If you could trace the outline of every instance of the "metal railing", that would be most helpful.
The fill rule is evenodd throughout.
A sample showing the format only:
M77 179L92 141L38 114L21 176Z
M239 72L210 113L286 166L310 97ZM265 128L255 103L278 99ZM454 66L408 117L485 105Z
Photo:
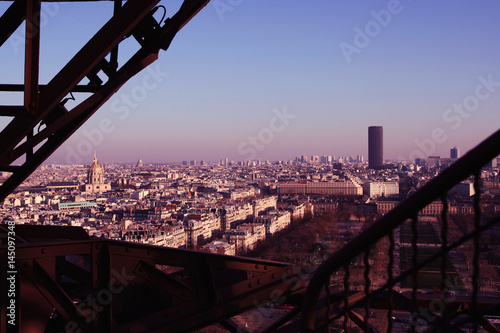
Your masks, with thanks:
M411 331L415 332L419 325L430 331L445 331L458 330L468 325L469 329L477 333L479 325L491 333L499 331L482 316L489 314L500 314L500 298L479 297L479 290L481 237L484 233L500 222L500 215L485 222L481 213L480 204L481 195L479 182L482 168L489 162L500 154L500 129L430 181L414 194L397 206L328 258L317 270L310 281L302 305L302 328L303 332L328 331L332 326L348 332L348 324L354 323L366 332L373 332L383 330L389 332L393 331L396 310L411 313L406 320ZM474 176L474 220L473 229L454 241L450 241L447 192L469 176ZM419 211L437 199L441 200L443 207L438 233L441 245L435 246L431 254L423 255L419 243ZM451 279L448 256L465 246L472 254L470 280L470 294L456 295L451 287L458 287ZM430 272L423 270L430 265L439 266L440 282L438 294L430 295L422 294L421 278ZM405 251L411 258L396 258L398 243L394 237L407 220L406 230L411 229L411 245ZM386 313L385 326L377 328L369 323L375 309L385 309ZM362 279L362 290L353 290L353 274L357 264L363 266ZM387 257L376 265L372 260L375 248L379 251L387 251ZM396 263L397 259L406 261L408 267L395 274ZM403 282L409 293L408 297L396 290ZM338 279L342 280L342 288L338 288ZM384 264L384 269L382 274L380 266Z
M278 294L282 297L303 291L305 287L290 264L277 262L117 241L96 239L80 240L41 241L27 242L18 236L15 248L15 265L7 269L7 247L0 242L0 279L2 287L10 276L14 276L16 287L11 289L16 295L10 297L3 287L0 297L1 311L0 332L187 332L226 320L230 317L255 308L255 303L262 303ZM10 299L14 299L14 325L8 322ZM0 225L0 235L7 230L5 225ZM70 230L62 229L61 233Z

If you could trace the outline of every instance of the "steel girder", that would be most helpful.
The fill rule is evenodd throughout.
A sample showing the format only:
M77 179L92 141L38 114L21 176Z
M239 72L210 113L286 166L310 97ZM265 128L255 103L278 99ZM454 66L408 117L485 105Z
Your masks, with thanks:
M120 242L83 239L67 241L68 229L57 232L61 236L49 241L40 237L57 229L43 227L31 232L27 239L37 233L35 244L17 234L16 239L16 256L18 315L17 330L22 331L38 331L53 330L93 332L117 332L186 331L220 321L253 308L258 304L303 291L305 282L299 270L289 264L157 247ZM38 83L40 38L35 17L40 14L40 0L15 0L0 19L0 47L25 20L26 21L25 62L25 81L23 85L0 83L0 91L24 92L24 104L15 106L0 106L0 116L14 117L0 133L0 170L13 173L0 188L0 201L4 199L72 134L130 78L156 60L160 49L166 50L177 32L210 1L208 0L185 0L176 14L164 22L155 22L151 12L159 0L129 0L122 6L122 0L115 0L115 14L47 84ZM140 48L120 69L117 62L118 45L126 36L132 36L140 43ZM6 282L8 249L3 236L0 240L0 285ZM78 92L92 93L89 97L70 110L65 107L68 94ZM7 331L7 296L2 292L0 331ZM101 71L108 77L103 83L97 75ZM26 161L20 165L13 165L22 156ZM0 226L0 234L6 237L7 229ZM86 76L90 84L81 85Z
M23 319L18 323L20 331L58 331L105 332L185 332L219 322L273 300L293 300L296 294L305 291L305 281L302 272L290 264L277 262L214 254L117 241L93 239L81 240L38 240L34 243L18 240L16 245L17 295L17 317ZM6 282L7 247L0 244L1 283ZM0 295L2 307L0 331L5 332L8 327L6 321L7 292ZM62 239L65 233L81 238L81 234L51 227L45 229L45 234L58 233ZM5 224L0 230L5 235L7 230ZM25 235L27 239L34 236Z
M24 104L16 106L0 106L0 116L13 117L9 124L0 132L0 171L13 172L0 188L0 202L19 185L70 136L91 116L125 83L136 74L156 60L160 49L166 50L178 31L211 0L185 0L176 14L162 22L157 22L152 15L152 9L160 0L129 0L122 6L122 0L115 0L115 13L110 19L54 77L45 86L38 83L39 55L39 28L34 18L40 13L40 2L36 0L15 0L0 19L0 47L26 19L25 68L25 85L0 84L0 91L24 91ZM140 48L122 67L118 68L117 59L118 45L126 36L132 36L140 43ZM66 96L74 92L91 92L90 96L69 111L65 106ZM96 75L101 71L108 79L105 83ZM25 162L20 165L13 164L19 159L25 156ZM87 85L80 84L86 77L90 80Z
M359 255L369 247L374 244L408 219L417 216L418 212L435 200L446 195L447 191L471 175L479 171L485 165L500 154L500 129L491 135L449 167L428 182L412 196L402 202L333 254L318 268L312 277L305 295L302 314L302 329L305 333L314 331L315 323L315 305L322 291L322 288L329 280L332 273L348 265L351 259ZM472 239L475 234L480 235L485 229L484 225L464 236ZM491 228L499 222L498 216L484 224ZM400 279L403 274L409 274L413 271L418 271L422 267L413 267L408 271L404 272L396 279ZM384 284L387 289L390 284L395 285L396 277Z

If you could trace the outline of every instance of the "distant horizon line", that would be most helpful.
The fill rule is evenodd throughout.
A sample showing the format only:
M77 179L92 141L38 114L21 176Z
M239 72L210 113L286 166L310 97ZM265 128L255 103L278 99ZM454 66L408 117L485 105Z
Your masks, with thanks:
M143 162L143 166L152 165L174 165L197 166L203 166L200 162L204 162L208 165L213 164L221 164L221 161L195 160L182 160L184 161L162 162ZM248 163L257 162L264 163L268 162L273 164L280 162L285 163L292 162L296 162L295 159L279 160L267 160L261 159L259 160L246 160L242 161L228 160L229 163ZM332 163L316 162L315 163L310 161L304 162L298 162L304 164L309 164L326 165L336 163L347 163L354 164L358 163L368 164L368 160L364 159L363 161L345 161L341 162L337 161L333 161ZM55 162L43 162L41 166L53 165L68 166L82 165L83 166L90 165L93 163L90 161L87 163L76 163L72 164ZM137 161L134 162L130 161L126 162L104 161L98 159L98 162L101 163L111 165L115 164L118 165L136 165ZM407 160L391 159L385 159L384 163L402 162L409 163L415 163L415 160L411 161ZM441 159L455 159L450 157L444 157L437 155L433 155L425 158L425 159L438 157ZM194 161L197 163L194 165L190 164ZM188 164L184 164L185 161Z

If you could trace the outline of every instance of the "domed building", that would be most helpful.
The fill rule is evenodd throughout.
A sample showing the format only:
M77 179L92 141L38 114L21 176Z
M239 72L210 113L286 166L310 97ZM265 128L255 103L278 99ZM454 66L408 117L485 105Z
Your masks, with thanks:
M104 183L104 170L103 166L98 163L95 152L94 153L93 163L89 168L87 176L87 182L84 186L84 192L91 193L99 193L109 191L111 190L111 185L108 183Z

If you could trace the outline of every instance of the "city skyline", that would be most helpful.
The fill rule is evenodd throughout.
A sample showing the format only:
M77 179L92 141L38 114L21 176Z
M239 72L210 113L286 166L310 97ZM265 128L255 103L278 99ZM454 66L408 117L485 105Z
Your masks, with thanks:
M450 147L459 146L463 155L498 128L500 117L496 107L500 101L500 69L496 55L500 49L500 25L495 14L499 12L500 4L483 1L473 3L449 1L430 3L403 1L379 1L358 3L321 1L312 6L307 1L252 1L230 2L222 0L210 3L175 38L170 49L160 54L159 60L125 85L80 129L48 159L47 163L90 163L94 149L109 161L134 163L139 156L147 163L165 163L186 160L216 161L226 157L232 160L285 160L302 155L368 156L365 129L374 123L384 126L384 160L411 159L432 155L448 156ZM112 11L112 3L97 2L93 4L42 3L45 20L42 25L41 83L46 83L99 28ZM0 58L7 60L0 68L6 81L22 81L24 64L20 44L24 28L20 27L0 52ZM6 104L21 104L22 93L3 93ZM174 13L179 1L167 2L167 17ZM136 45L131 41L119 50L129 54ZM0 3L0 14L8 7ZM70 20L72 29L63 29Z
M141 157L124 161L116 161L110 160L106 157L98 159L99 163L111 165L134 165L140 167L151 165L177 165L182 164L188 166L203 166L215 164L225 164L225 160L229 163L264 163L268 162L272 163L276 163L280 162L284 164L291 162L303 164L330 165L334 163L360 163L369 166L369 161L364 155L356 154L350 154L346 155L307 155L293 156L283 159L272 158L268 159L242 160L233 160L226 157L209 160L198 159L180 160L164 162L158 161L149 161L143 162ZM91 159L76 163L54 163L50 161L46 161L41 165L92 165ZM422 160L434 159L438 157L445 160L457 159L450 152L455 148L460 152L459 147L455 147L450 149L449 155L435 155L424 158ZM383 159L384 164L398 162L414 164L420 160L415 160L411 161L394 159ZM318 158L318 161L312 161L312 158ZM305 156L306 161L301 161ZM495 158L500 162L500 157ZM461 157L459 153L459 158Z
M384 147L383 132L383 126L368 126L368 160L364 160L364 155L357 154L339 155L303 155L281 159L263 159L259 158L238 160L232 160L227 157L215 160L192 159L188 160L163 162L152 161L145 163L148 165L177 164L196 166L197 165L217 164L228 165L229 163L262 162L282 163L287 164L290 162L299 163L323 164L344 163L363 163L368 164L368 169L384 169L384 162L408 162L410 163L429 158L434 159L437 157L447 159L448 157L452 159L460 158L460 148L456 146L450 148L449 157L437 155L422 157L414 160L394 159L385 159L383 152ZM75 164L83 164L78 162L80 157L77 152L70 150L71 154L67 157L66 164L70 164L72 158L74 158ZM132 161L119 162L111 161L107 161L108 164L118 164L129 165L135 163ZM142 158L138 157L135 167L142 167L143 163ZM96 151L94 151L93 164L97 162L96 155ZM43 164L52 164L47 162Z

